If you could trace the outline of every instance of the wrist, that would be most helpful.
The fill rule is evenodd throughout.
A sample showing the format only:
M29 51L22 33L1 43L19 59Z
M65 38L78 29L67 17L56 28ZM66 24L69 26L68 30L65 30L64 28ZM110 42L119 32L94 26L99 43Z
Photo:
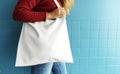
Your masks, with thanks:
M51 18L50 13L46 12L46 19L50 19Z

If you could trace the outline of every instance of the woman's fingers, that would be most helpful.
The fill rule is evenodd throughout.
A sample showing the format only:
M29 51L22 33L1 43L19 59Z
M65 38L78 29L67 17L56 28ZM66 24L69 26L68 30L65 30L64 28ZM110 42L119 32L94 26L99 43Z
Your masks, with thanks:
M64 17L66 14L66 12L64 8L58 8L49 13L47 13L47 18L54 19L52 18Z
M59 16L57 17L63 17L67 14L66 13L64 8L58 8L59 10L59 15L58 13Z

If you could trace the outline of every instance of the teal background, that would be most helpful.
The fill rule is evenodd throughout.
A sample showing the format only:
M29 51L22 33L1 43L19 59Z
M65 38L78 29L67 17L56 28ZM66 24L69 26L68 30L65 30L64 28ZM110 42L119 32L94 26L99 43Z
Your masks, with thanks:
M120 1L118 0L75 0L75 4L73 9L72 9L70 14L67 18L68 28L71 46L74 59L74 63L72 64L67 64L67 66L68 74L119 74L120 72ZM30 67L17 67L19 68L14 67L15 62L17 45L21 30L22 26L22 22L17 22L13 20L12 19L12 13L17 0L0 0L0 48L0 74L30 74Z

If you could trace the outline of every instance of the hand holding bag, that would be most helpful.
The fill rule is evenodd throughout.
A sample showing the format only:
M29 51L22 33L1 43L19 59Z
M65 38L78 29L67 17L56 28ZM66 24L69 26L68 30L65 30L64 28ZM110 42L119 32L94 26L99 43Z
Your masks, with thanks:
M17 51L16 64L15 66L27 66L39 64L50 62L64 62L73 63L73 59L71 51L69 39L68 34L66 21L66 17L62 17L64 18L56 18L56 20L49 20L37 22L32 23L30 22L23 22L23 24L19 40ZM54 0L54 1L58 8L59 6L60 8L59 2L58 4L57 0Z

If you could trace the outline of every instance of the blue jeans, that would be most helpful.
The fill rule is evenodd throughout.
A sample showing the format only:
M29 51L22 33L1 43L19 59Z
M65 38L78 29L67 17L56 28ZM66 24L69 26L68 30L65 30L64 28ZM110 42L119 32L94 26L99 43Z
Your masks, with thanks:
M54 74L67 74L67 71L65 63L59 62L48 62L50 63L38 64L40 65L31 66L31 74L51 74L52 71L53 73Z

